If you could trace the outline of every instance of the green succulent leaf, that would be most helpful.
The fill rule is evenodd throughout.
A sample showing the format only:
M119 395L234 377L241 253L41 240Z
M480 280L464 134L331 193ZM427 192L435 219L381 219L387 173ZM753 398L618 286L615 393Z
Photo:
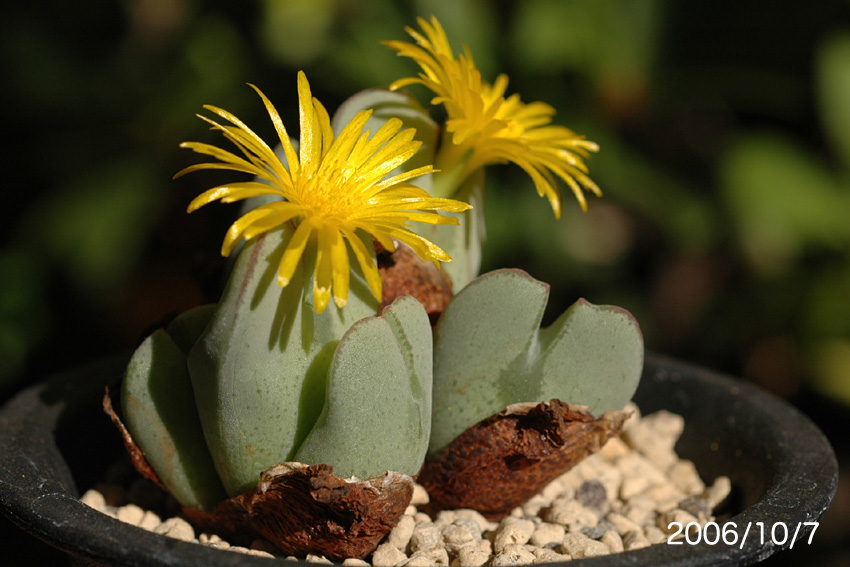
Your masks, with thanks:
M345 332L357 320L377 314L377 303L360 275L352 273L347 306L341 309L332 304L321 314L316 314L312 306L312 272L316 254L308 250L287 287L281 289L275 280L280 257L294 229L288 226L250 241L241 251L219 305L206 330L189 353L188 364L203 429L218 472L229 495L242 493L256 485L260 472L275 464L291 460L322 412L328 370L335 347Z
M356 322L339 343L330 366L325 406L316 424L296 454L295 460L307 463L325 463L333 466L335 474L342 477L354 476L365 478L391 470L416 475L422 466L428 445L431 417L432 359L432 336L428 316L419 302L408 295L398 299L385 309L381 317L372 317Z
M536 356L530 374L540 379L541 400L556 398L571 403L587 405L594 415L622 408L632 397L636 389L643 369L644 355L643 338L636 320L627 310L614 306L594 305L580 298L560 316L556 322L538 333L536 350L541 354Z
M500 411L512 402L514 396L510 389L519 389L522 396L537 396L537 388L515 375L504 375L517 365L524 366L541 321L548 297L548 286L517 270L501 270L485 274L475 280L453 298L439 320L435 333L434 356L434 388L431 453L443 447L469 426Z
M184 354L187 355L198 339L202 334L215 312L217 304L207 304L192 308L182 313L167 325L166 329L167 333Z
M164 329L159 329L146 339L136 350L127 367L122 385L121 398L124 422L147 460L162 482L182 506L207 510L226 497L206 444L196 408L194 395L186 363L186 356Z
M548 298L549 287L519 270L498 270L481 276L457 294L442 315L435 330L433 419L429 455L438 452L467 428L515 403L546 401L555 398L573 404L587 405L594 414L622 408L635 392L643 367L643 341L637 322L627 311L616 307L596 306L580 299L550 327L540 330L540 324Z

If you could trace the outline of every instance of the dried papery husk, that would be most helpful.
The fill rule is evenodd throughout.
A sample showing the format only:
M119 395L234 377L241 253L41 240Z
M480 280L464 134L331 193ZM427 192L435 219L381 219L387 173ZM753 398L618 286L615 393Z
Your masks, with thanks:
M164 490L167 490L160 480L158 476L145 458L141 450L136 443L115 408L120 406L113 397L113 389L107 386L102 403L104 412L108 415L118 430L133 465L136 470L145 478L153 482Z
M439 268L432 262L424 260L407 245L394 240L397 249L393 252L388 251L375 241L377 263L383 286L381 309L391 304L396 298L408 295L415 297L424 307L433 325L453 297L453 284L448 274Z
M344 479L333 475L333 467L326 464L307 465L302 463L287 462L275 465L261 473L257 487L242 494L222 501L212 511L203 511L193 508L182 508L183 516L199 530L218 534L236 544L246 545L258 538L266 539L285 553L303 557L309 554L322 555L334 561L366 557L397 524L412 499L414 481L408 474L391 471L362 480L355 477ZM103 399L104 409L118 429L133 463L140 474L156 483L165 490L115 409L109 388Z
M364 480L354 478L342 479L333 475L331 466L322 464L281 463L263 472L255 489L223 502L210 512L184 508L184 513L191 522L202 529L232 538L244 538L247 533L266 539L285 553L302 557L308 554L322 555L331 560L340 561L350 557L363 558L372 552L397 523L410 501L413 490L413 479L404 473L390 472Z
M596 420L585 406L571 405L554 399L549 402L516 404L468 429L433 457L427 460L418 480L428 491L430 498L429 513L433 514L442 509L473 508L492 520L498 520L539 492L549 483L589 455L599 450L609 438L620 433L627 415L624 411L609 411Z

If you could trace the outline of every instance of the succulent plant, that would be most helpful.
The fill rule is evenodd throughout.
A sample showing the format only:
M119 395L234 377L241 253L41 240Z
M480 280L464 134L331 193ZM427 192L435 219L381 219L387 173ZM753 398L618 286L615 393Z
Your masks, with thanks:
M419 64L423 74L355 95L342 105L332 121L299 72L300 145L291 139L273 105L256 86L281 142L277 153L236 117L218 107L205 106L225 123L202 117L237 147L240 155L197 141L182 145L218 161L190 166L177 175L210 168L252 174L255 180L216 186L191 202L189 212L215 201L251 203L226 234L221 254L239 251L220 302L188 311L146 339L131 357L122 386L122 407L133 450L140 450L160 481L199 524L227 530L238 524L263 537L279 537L277 545L288 552L320 552L333 559L366 555L392 526L410 498L413 477L425 466L422 479L460 486L469 481L455 465L467 457L465 443L475 444L474 467L487 467L492 457L516 473L515 452L509 445L488 454L490 440L534 438L535 453L521 456L538 483L561 471L620 431L625 416L619 411L633 394L643 366L643 342L636 321L622 309L578 301L549 327L540 329L550 287L518 270L500 270L479 276L484 230L484 166L509 161L525 169L558 217L562 205L558 179L566 183L585 208L583 188L599 194L582 159L597 146L563 127L551 125L552 107L504 96L507 78L485 84L468 54L455 57L437 20L419 21L424 33L407 30L417 43L388 42L388 46ZM447 122L439 126L412 96L396 89L422 82L446 108ZM513 500L481 504L491 516L505 513ZM304 493L306 507L287 507L294 494Z

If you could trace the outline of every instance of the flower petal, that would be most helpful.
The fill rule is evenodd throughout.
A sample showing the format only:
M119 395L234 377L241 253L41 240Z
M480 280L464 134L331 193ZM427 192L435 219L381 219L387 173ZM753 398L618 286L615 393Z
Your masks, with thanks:
M280 117L278 112L269 100L259 88L249 83L249 84L260 96L274 125L281 143L288 163L290 167L297 167L298 161L298 157L295 151L291 140Z
M366 281L372 293L376 298L381 299L382 295L382 282L375 262L367 247L358 235L352 230L345 226L339 228L345 236L360 266Z
M322 313L328 305L331 295L332 278L333 270L331 254L331 242L333 232L329 226L325 224L321 224L317 228L318 239L317 252L313 281L313 304L316 313Z
M280 261L278 273L278 282L281 287L285 287L289 284L301 258L308 241L316 226L314 220L309 218L301 222L288 242Z

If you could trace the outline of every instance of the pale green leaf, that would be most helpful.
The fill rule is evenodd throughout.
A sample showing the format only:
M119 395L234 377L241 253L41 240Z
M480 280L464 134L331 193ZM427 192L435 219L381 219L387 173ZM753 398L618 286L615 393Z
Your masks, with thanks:
M121 388L121 396L124 422L147 460L171 494L181 505L205 510L211 508L226 496L219 480L204 438L194 401L194 396L184 354L163 329L156 331L141 344L129 362Z
M296 454L295 460L311 464L323 463L333 465L336 476L365 478L391 470L416 475L422 466L429 439L431 415L432 349L431 330L427 314L419 302L407 295L398 299L386 309L381 317L367 318L355 323L339 344L330 367L325 407L315 426Z
M634 317L624 309L612 306L596 306L581 298L564 312L555 323L539 332L539 354L531 371L532 376L539 376L542 400L556 398L567 402L590 406L590 412L597 416L608 410L622 409L635 393L643 368L644 350L642 335Z
M460 433L472 425L500 411L515 401L528 401L537 397L537 384L514 372L514 368L527 368L529 353L543 315L549 292L549 287L518 270L499 270L480 276L456 295L442 315L436 328L434 350L434 392L432 430L429 452L433 453L446 445Z

